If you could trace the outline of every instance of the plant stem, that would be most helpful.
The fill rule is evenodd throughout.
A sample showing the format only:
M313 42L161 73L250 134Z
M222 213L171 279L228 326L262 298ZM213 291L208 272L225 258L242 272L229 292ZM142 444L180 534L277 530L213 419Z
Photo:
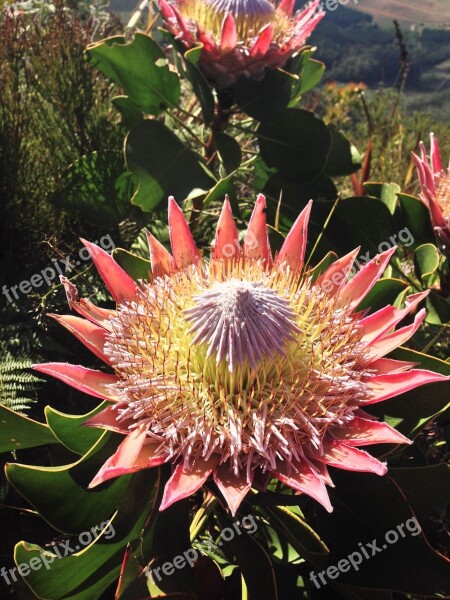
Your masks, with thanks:
M209 138L205 147L205 155L206 163L209 168L213 167L217 154L214 144L214 138L216 134L224 131L229 121L230 115L230 110L233 103L233 98L232 93L228 90L223 91L217 91L217 101L215 106L215 110L213 118L211 122ZM198 220L201 211L203 207L203 197L193 198L192 205L192 209L190 221L191 229L195 229L195 225Z
M217 100L215 108L215 112L211 124L211 131L209 139L206 146L205 157L208 165L212 166L214 161L216 152L214 146L214 137L217 133L221 133L225 130L230 118L230 111L233 101L232 94L228 91L217 91Z

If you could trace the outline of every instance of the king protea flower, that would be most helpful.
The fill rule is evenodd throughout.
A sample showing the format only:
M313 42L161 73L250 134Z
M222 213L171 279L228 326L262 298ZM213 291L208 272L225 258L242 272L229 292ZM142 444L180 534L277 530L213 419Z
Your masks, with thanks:
M92 480L90 488L118 476L170 462L174 469L165 487L161 510L199 490L211 476L233 514L253 485L274 477L296 491L307 494L332 511L326 485L333 485L326 466L385 475L386 465L356 447L380 443L409 444L402 434L364 411L367 407L429 382L447 379L439 374L414 368L414 364L384 357L414 334L425 317L425 310L418 311L412 323L395 330L398 323L417 308L428 292L410 295L403 310L389 305L371 315L358 311L358 306L383 273L395 248L378 255L349 280L357 249L332 264L316 280L303 268L311 201L299 216L278 254L272 257L267 234L264 197L259 195L241 246L228 199L223 205L209 261L198 252L183 213L172 197L169 201L169 226L172 255L148 233L152 273L150 281L135 282L102 248L84 241L100 274L116 302L116 310L105 310L78 296L74 285L64 279L70 306L82 316L54 316L110 368L110 374L70 364L52 363L35 367L82 391L112 403L85 424L122 433L125 439Z
M187 49L202 45L200 64L205 74L219 89L232 86L241 75L253 78L261 78L266 67L273 68L282 67L290 57L302 48L306 40L324 15L324 11L320 8L321 0L315 0L302 11L293 14L295 0L283 0L279 3L274 0L172 0L174 1L159 0L160 10L170 32L180 39Z
M417 168L421 189L421 199L429 209L433 228L442 251L450 257L450 163L446 170L442 162L438 143L433 133L431 133L430 138L431 142L430 147L430 156L428 159L426 148L423 142L420 143L420 157L414 153L413 154Z

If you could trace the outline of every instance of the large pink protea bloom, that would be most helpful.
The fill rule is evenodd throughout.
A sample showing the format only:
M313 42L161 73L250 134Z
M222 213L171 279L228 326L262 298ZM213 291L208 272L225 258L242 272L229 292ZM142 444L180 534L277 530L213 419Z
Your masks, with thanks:
M301 49L307 39L324 15L320 0L315 0L303 10L293 15L294 0L223 0L159 0L160 10L170 32L180 39L188 49L202 45L200 64L205 74L219 89L232 86L242 74L255 79L262 77L265 68L275 68L282 67L290 57Z
M348 470L385 474L387 465L355 447L380 443L408 444L405 436L366 413L365 408L421 385L446 379L442 376L384 356L412 337L425 317L425 310L418 311L412 323L396 330L396 325L416 308L427 292L410 295L403 310L388 306L368 316L356 309L385 269L395 249L379 254L349 280L357 250L334 262L316 281L303 268L311 201L298 218L277 255L272 258L267 235L264 197L259 195L241 247L228 200L224 203L209 261L198 253L183 213L171 197L169 201L169 224L172 255L148 233L153 280L135 283L104 250L86 241L95 265L117 303L117 310L100 309L85 299L78 300L75 287L65 279L70 305L83 317L61 316L54 317L112 369L110 374L69 364L51 363L35 367L89 394L112 402L86 424L122 433L126 437L91 482L90 488L116 476L167 463L173 464L173 473L165 487L161 510L197 491L212 476L233 514L251 487L273 477L320 502L328 511L332 510L325 484L333 485L326 465Z
M431 142L430 147L430 158L428 158L425 144L421 141L420 146L421 153L420 157L414 153L413 154L417 168L421 189L421 198L430 211L432 225L442 251L448 256L450 256L450 163L446 170L442 162L438 143L433 133L431 133L430 138Z

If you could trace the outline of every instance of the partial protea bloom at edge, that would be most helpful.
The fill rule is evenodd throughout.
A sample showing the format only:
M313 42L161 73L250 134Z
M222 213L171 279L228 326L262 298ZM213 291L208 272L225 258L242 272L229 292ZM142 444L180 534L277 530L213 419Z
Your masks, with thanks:
M430 156L428 157L425 145L422 141L420 144L420 156L413 153L414 158L417 168L421 189L421 198L430 211L431 221L437 238L442 251L448 256L450 256L450 163L447 168L444 168L438 143L433 133L430 133Z
M325 13L321 8L321 0L315 0L301 11L293 15L295 0L284 0L277 2L270 0L159 0L160 11L170 32L183 42L188 49L202 44L200 64L206 76L219 88L231 87L241 75L253 78L261 78L266 67L273 68L283 67L287 60L302 48L305 42Z
M80 315L54 317L110 367L110 374L70 364L51 363L35 367L88 394L110 401L110 405L85 424L123 433L124 440L91 482L90 488L116 476L171 462L174 470L165 488L161 509L196 492L212 477L233 514L253 485L274 476L298 493L307 494L332 511L326 485L332 485L327 466L384 475L387 466L357 447L379 443L408 444L408 439L385 423L379 422L367 413L365 408L421 385L446 378L438 374L414 368L413 364L384 357L414 334L425 317L424 309L417 312L411 325L396 327L425 297L427 292L410 295L403 309L388 306L372 314L358 312L358 306L386 269L393 250L380 254L349 279L357 250L333 263L316 281L303 266L311 202L300 214L278 254L272 257L267 234L264 196L258 196L242 245L226 199L218 222L215 242L208 261L198 253L183 213L172 198L168 201L171 254L149 233L152 280L135 283L104 250L85 241L96 266L118 305L115 310L102 309L79 297L74 286L64 279L70 306Z

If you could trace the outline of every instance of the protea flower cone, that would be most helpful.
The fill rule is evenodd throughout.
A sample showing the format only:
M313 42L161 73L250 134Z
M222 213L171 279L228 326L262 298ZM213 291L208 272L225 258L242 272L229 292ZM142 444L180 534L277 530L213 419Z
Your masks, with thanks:
M165 487L161 510L197 491L212 476L233 515L254 483L273 476L300 493L307 494L332 511L326 485L333 485L326 466L384 475L387 465L356 447L380 443L410 443L402 434L364 412L366 407L421 385L446 379L437 373L413 368L413 364L383 357L412 336L425 318L425 310L419 310L411 324L395 329L402 319L414 311L427 292L410 295L403 310L388 306L369 316L356 309L382 274L394 250L381 253L349 279L357 250L336 261L315 281L303 268L311 203L302 211L276 257L272 257L267 234L264 197L259 195L241 246L228 199L224 203L209 261L199 255L186 220L173 198L169 198L169 223L172 255L148 233L153 280L135 283L104 250L84 241L102 278L117 303L116 311L101 309L84 299L78 300L75 287L64 279L70 306L82 316L54 317L111 368L111 375L71 364L48 363L35 367L88 394L112 403L85 424L122 433L124 440L91 482L90 488L116 476L167 463L173 464L173 472Z
M324 11L320 8L321 0L315 0L300 12L293 14L295 0L283 0L279 3L274 0L172 0L159 0L160 11L170 32L183 42L187 49L202 45L200 65L208 79L220 89L232 86L242 74L253 79L262 77L265 68L275 68L282 67L290 57L301 49L307 39L324 15Z
M420 143L420 156L414 153L413 155L417 168L421 189L421 198L430 211L431 221L439 244L441 249L446 255L450 257L450 164L445 170L442 160L438 143L433 133L430 133L430 156L428 159L426 148L423 142Z

